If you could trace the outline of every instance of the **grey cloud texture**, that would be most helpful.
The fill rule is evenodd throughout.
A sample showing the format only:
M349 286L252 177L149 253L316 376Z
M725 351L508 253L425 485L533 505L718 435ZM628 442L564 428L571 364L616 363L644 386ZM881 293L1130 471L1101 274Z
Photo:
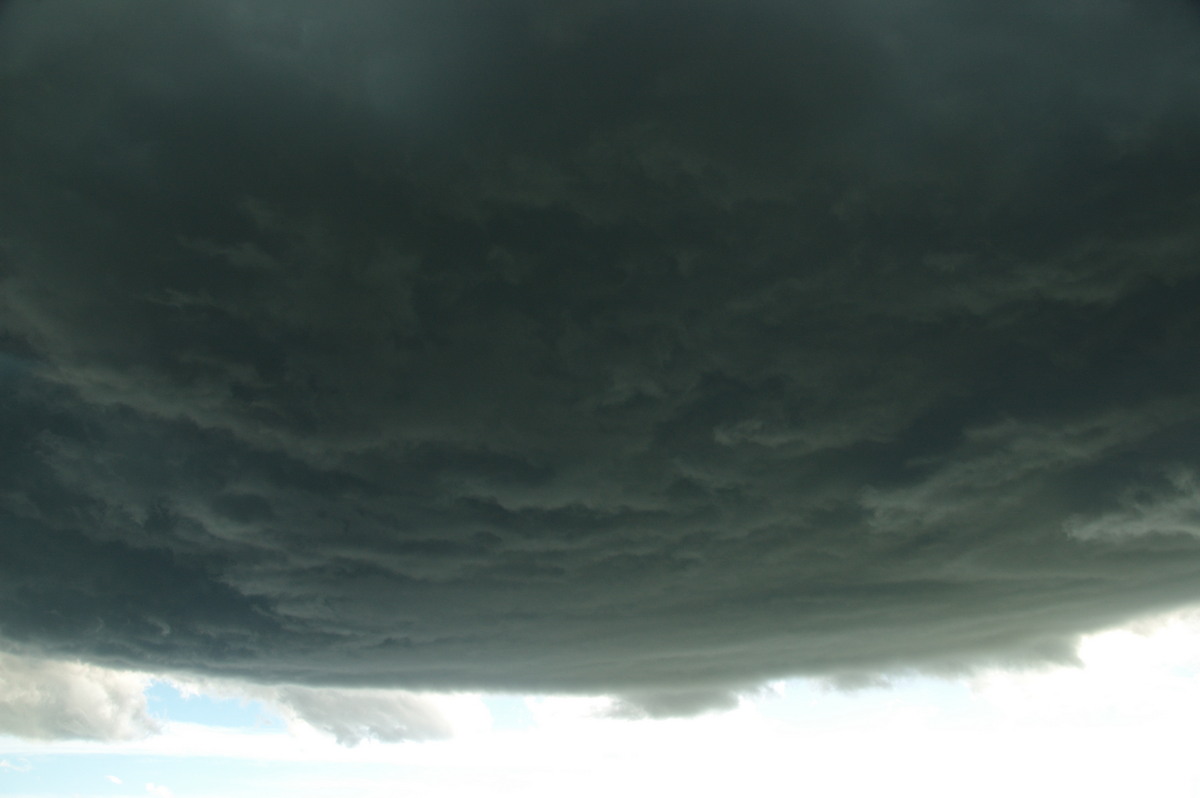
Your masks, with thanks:
M275 699L288 714L332 735L343 745L355 745L365 740L391 742L448 738L454 733L453 725L430 700L394 691L367 690L349 691L290 686L278 689Z
M1069 658L1078 633L1200 599L1200 542L1194 532L1200 297L1200 16L1187 2L896 2L503 3L126 2L9 2L0 13L0 159L0 592L0 634L34 650L114 665L328 687L612 692L623 714L678 714L724 705L760 681L798 673L867 681L888 670Z

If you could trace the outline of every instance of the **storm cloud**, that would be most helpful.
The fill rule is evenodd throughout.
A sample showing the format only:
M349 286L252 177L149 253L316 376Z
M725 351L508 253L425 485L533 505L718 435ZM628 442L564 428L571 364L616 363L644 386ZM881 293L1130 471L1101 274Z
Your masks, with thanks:
M17 0L0 11L0 635L23 651L117 667L325 687L603 692L621 696L620 714L671 715L730 705L732 693L790 674L862 680L890 671L1069 659L1078 634L1200 599L1200 18L1194 5L1171 0L1072 2L616 2L306 2ZM407 734L367 719L371 735Z

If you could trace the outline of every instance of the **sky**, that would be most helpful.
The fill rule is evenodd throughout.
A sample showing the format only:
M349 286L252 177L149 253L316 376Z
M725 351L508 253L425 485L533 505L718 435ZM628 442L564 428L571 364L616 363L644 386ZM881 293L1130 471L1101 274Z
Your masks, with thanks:
M33 779L44 756L140 758L189 766L172 742L207 734L220 751L263 750L261 761L319 768L295 783L387 784L389 763L490 740L528 772L537 749L554 750L562 716L598 740L646 734L667 784L685 747L745 736L785 759L789 735L822 735L800 695L827 696L826 732L847 718L858 748L886 758L876 719L890 702L954 701L989 741L1013 725L977 708L996 680L1087 678L1089 640L1150 640L1200 598L1200 41L1200 7L1183 0L789 0L384 1L250 0L10 0L0 6L0 647L2 778ZM196 767L184 786L161 774L133 779L132 794L202 794ZM732 783L745 772L715 754L687 774L697 784ZM423 794L468 795L473 788L431 765ZM301 764L269 751L310 734L325 753ZM626 755L597 742L590 765L564 763L561 779ZM53 788L113 795L127 777L97 770L101 783ZM899 735L948 752L962 741L944 730ZM355 776L337 768L343 750L364 758ZM1132 697L1154 667L1116 691Z

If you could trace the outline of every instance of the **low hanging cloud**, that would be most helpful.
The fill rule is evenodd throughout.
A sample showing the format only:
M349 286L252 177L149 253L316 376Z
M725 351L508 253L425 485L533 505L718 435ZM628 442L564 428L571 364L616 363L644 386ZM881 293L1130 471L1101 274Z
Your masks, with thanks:
M309 687L292 684L264 684L243 680L176 675L163 678L185 697L201 695L214 699L259 703L269 716L277 716L294 732L307 727L329 735L345 746L354 746L367 741L390 743L447 739L463 732L486 727L491 723L490 713L478 695L421 694L395 689Z
M149 713L143 692L149 679L141 674L116 672L76 662L57 662L19 656L0 652L0 734L36 739L68 739L114 741L141 739L157 732L160 725ZM18 768L5 762L6 767Z
M650 693L629 693L613 703L603 714L610 717L629 719L674 717L695 715L706 712L732 710L739 705L739 691L730 689L724 690L697 690L682 689L657 691Z
M449 719L442 714L432 700L395 691L318 689L295 686L289 686L276 689L274 699L289 718L301 720L315 728L332 735L343 745L355 745L366 740L385 742L443 739L452 737L454 729Z
M763 681L802 673L855 683L909 668L948 672L990 663L1068 661L1078 634L1200 599L1200 540L1193 530L1200 435L1200 192L1200 14L1183 0L1068 2L670 2L362 3L16 0L0 10L0 363L0 635L27 651L111 666L285 685L293 709L344 740L437 736L440 722L415 703L335 717L312 688L610 693L618 714L674 715L720 707Z
M0 734L29 739L70 739L112 742L142 739L160 733L171 718L151 715L145 692L152 678L149 674L117 671L75 662L64 662L11 653L0 653ZM258 701L290 726L305 725L334 737L342 745L353 746L365 741L394 742L445 739L479 721L486 710L469 697L420 695L398 690L316 688L294 685L262 685L244 681L166 677L169 683L184 694ZM27 763L0 762L0 769L27 770ZM117 776L108 776L109 781L121 783Z

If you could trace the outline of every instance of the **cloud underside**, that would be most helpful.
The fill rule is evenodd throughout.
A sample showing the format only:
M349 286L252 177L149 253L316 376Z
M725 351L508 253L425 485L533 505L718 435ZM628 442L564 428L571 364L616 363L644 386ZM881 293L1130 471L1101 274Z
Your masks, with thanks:
M1200 368L1200 196L1200 65L1194 9L1179 2L1019 3L1003 11L972 3L626 4L360 4L206 2L179 6L58 1L11 3L0 14L3 181L0 209L0 633L25 650L124 667L186 671L296 684L622 693L627 713L672 714L728 705L730 692L793 673L860 679L885 670L1068 659L1076 634L1200 598Z

